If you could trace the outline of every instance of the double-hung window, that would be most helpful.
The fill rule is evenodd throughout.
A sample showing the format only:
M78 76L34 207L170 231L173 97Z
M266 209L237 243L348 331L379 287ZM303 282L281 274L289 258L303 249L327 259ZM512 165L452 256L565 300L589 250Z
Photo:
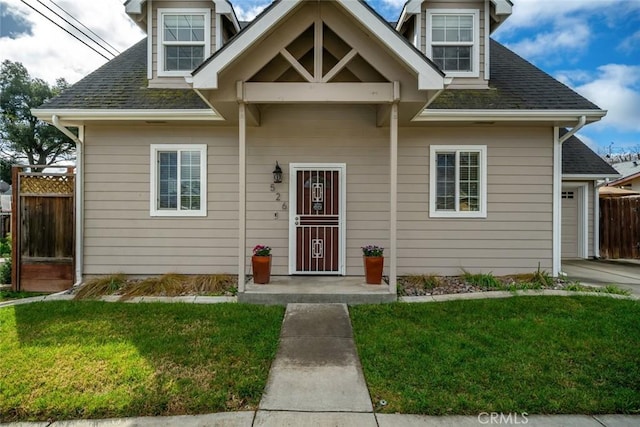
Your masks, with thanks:
M429 56L449 77L479 77L479 15L478 10L428 10L429 29L427 33L427 47Z
M206 145L177 145L151 144L151 216L206 216L206 164L207 154Z
M211 27L210 10L206 9L158 9L158 76L185 76L200 65L210 54L211 48Z
M430 150L430 217L463 217L486 218L487 189L486 184L487 169L486 154L486 146L439 146L431 145Z

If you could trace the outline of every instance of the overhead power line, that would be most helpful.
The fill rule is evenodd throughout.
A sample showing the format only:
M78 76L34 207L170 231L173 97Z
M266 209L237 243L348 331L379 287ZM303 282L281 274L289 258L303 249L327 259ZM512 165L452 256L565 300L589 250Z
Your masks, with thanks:
M56 1L50 0L50 2L56 6L56 7L62 11L68 16L72 18L72 19L98 38L104 43L109 46L112 50L116 52L116 54L120 54L121 52L107 41L103 39L100 35L97 34L81 22L66 10L55 2Z
M49 21L68 34L83 44L88 47L96 53L104 58L104 59L109 60L113 58L114 54L105 49L111 56L111 58L107 57L106 55L99 51L84 40L77 36L41 11L37 9L37 8L26 2L26 0L21 0L21 2ZM81 31L75 26L69 23L72 27L86 36L86 34ZM97 45L104 49L104 47L99 44ZM69 22L65 20L65 22Z

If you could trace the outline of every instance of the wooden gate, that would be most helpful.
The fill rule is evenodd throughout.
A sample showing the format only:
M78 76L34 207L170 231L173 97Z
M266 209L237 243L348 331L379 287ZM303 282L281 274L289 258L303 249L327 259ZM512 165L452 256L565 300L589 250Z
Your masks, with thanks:
M631 197L600 198L600 253L601 257L610 259L623 258L640 258L640 196L629 196Z
M69 289L73 285L75 250L74 175L69 168L66 173L42 173L44 166L16 166L13 170L13 201L12 210L13 214L12 237L13 246L12 255L12 282L14 290L49 292L54 292Z

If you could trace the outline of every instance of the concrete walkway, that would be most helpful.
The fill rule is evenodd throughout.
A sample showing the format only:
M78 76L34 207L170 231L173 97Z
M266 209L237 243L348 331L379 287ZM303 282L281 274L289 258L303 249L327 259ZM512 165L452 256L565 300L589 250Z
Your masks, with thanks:
M611 284L618 285L620 288L629 290L633 295L640 296L640 260L624 260L566 260L562 262L562 270L570 280L576 280L585 285L598 286L605 286Z
M494 425L525 425L535 427L640 427L640 415L543 415L482 413L468 416L445 416L441 417L399 414L378 414L374 412L355 345L347 306L343 304L289 304L287 308L280 338L279 349L270 371L267 385L257 411L163 417L147 417L95 420L80 420L28 423L0 424L16 426L61 427L165 427L173 426L196 427L212 426L231 427L309 426L416 427L464 427Z

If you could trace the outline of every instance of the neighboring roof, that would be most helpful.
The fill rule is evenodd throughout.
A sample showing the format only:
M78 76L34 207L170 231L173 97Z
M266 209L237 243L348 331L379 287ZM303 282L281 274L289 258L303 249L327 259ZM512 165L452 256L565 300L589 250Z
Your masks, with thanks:
M195 92L189 89L147 89L147 39L145 38L115 58L67 89L60 95L43 104L39 109L105 109L109 110L128 109L171 109L175 110L186 109L210 109Z
M618 171L622 177L625 177L636 174L640 172L640 159L635 160L618 163L612 164L612 167Z
M617 176L618 172L587 146L578 138L574 134L562 144L562 171L563 175L587 175L591 177L597 176L608 177ZM560 136L566 134L566 129L560 129Z
M624 177L609 183L608 185L614 186L623 185L630 182L640 178L640 172L630 175Z
M631 190L614 187L608 186L604 186L599 188L599 197L616 197L636 195L640 194L638 192Z
M489 85L492 90L480 89L474 90L468 89L446 90L427 108L431 110L443 109L522 110L599 110L599 107L588 100L496 41L491 38L490 49L490 80Z

